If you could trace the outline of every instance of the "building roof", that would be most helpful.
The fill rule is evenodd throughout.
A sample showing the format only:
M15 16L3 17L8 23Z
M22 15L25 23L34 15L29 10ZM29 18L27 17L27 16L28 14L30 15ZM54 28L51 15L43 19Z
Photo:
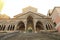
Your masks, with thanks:
M55 9L59 14L60 12L60 7L54 7L53 11L51 12L53 13Z
M4 14L0 14L0 19L10 19L10 17L8 15Z
M24 15L30 12L35 14L44 18L50 18L50 17L37 12L37 9L33 7L29 6L25 8L23 8L23 13L21 13L17 15L14 16L14 18L16 18L20 16Z
M26 14L31 12L32 13L33 13L41 17L46 18L51 18L48 16L46 16L42 14L38 13L35 13L30 11L26 13L22 13L14 16L14 18L17 18Z
M37 12L37 8L36 8L29 6L27 7L22 9L23 11L23 13L18 14L14 16L14 18L17 17L24 15L30 12L35 14L44 18L51 18L48 16L46 16L42 14ZM4 14L0 14L0 19L10 19L10 17L8 15ZM49 12L51 12L50 10Z

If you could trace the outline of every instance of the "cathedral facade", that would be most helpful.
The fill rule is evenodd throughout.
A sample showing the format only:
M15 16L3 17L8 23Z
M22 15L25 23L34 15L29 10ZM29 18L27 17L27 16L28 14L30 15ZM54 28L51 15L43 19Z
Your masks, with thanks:
M37 32L44 31L53 30L51 31L55 30L53 21L52 21L51 17L43 15L43 14L37 12L37 9L33 7L29 6L30 7L23 8L23 12L19 14L14 16L14 18L9 18L11 17L5 16L3 14L3 18L0 14L0 32L13 32L17 31L22 32Z

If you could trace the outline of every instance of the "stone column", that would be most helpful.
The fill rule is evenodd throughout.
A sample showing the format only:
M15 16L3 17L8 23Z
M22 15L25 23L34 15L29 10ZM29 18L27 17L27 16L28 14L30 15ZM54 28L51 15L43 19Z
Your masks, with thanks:
M17 25L15 25L14 31L16 31Z
M27 22L25 22L25 34L27 30L27 28L26 30L27 26Z
M6 32L8 32L8 26L10 25L6 24L5 31Z
M46 23L43 23L44 32L45 31L47 31L46 27Z
M34 22L34 29L35 33L37 33L36 28L36 22Z

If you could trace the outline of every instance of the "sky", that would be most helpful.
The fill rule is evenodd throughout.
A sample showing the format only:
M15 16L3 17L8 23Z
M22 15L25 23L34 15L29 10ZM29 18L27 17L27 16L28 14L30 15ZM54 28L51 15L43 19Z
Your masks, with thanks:
M52 9L57 6L60 6L60 0L3 0L4 2L3 8L1 12L1 14L5 14L11 17L11 18L15 15L16 15L20 13L22 13L22 9L26 7L31 6L37 8L39 14L40 13L46 15L47 15L49 9Z

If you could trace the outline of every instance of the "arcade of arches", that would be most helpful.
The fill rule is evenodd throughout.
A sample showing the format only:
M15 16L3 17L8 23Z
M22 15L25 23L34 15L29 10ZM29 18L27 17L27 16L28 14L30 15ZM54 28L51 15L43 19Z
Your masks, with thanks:
M22 21L18 22L16 29L17 31L24 32L24 31L29 32L35 32L35 31L39 32L41 30L45 30L42 22L41 21L37 21L35 27L34 24L34 20L32 16L28 16L27 19L27 23L25 27L25 23ZM14 31L15 27L15 25L8 25L8 26L7 30L10 31ZM51 24L46 24L45 27L46 25L46 30L52 30L53 28ZM0 31L3 30L4 32L6 25L0 25Z
M49 17L44 15L37 12L37 9L29 6L30 7L27 7L23 9L23 13L21 14L17 14L19 15L14 16L14 18L12 18L8 17L8 19L2 16L2 18L0 20L0 32L3 31L3 32L7 32L8 30L8 32L13 31L14 33L14 31L27 32L39 32L43 30L46 30L44 31L49 30L54 30L55 28L54 29L54 24L52 20L53 19ZM26 11L26 9L27 9L27 10ZM7 16L6 15L6 17L7 17Z
M34 24L33 17L32 16L28 16L27 18L27 22L26 27L23 21L20 21L17 26L18 26L17 29L18 30L24 32L22 31L32 32L36 31L39 32L41 30L45 30L42 22L41 21L37 21L35 26L34 28ZM51 24L47 24L46 27L47 30L52 30L53 28ZM36 29L35 30L35 28L36 28Z

